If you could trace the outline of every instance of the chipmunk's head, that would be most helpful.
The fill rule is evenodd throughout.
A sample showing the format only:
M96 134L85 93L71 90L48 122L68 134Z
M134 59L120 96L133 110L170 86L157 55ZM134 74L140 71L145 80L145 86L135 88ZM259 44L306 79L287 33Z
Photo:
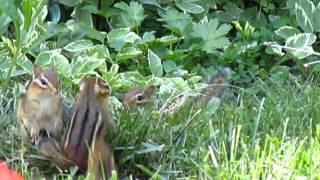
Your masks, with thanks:
M152 94L155 92L155 86L153 85L151 85L144 90L139 87L136 87L131 90L125 94L125 95L122 102L123 106L127 108L133 107L138 105L142 105L144 104L151 99Z
M59 92L59 85L58 78L56 73L52 68L42 69L41 68L39 65L34 65L32 81L28 84L26 88L28 89L29 93L33 94L34 95L57 95Z
M91 87L97 97L101 97L103 98L108 97L111 91L110 87L107 82L99 78L91 79L90 79L86 77L82 77L80 81L80 91L83 92L87 89L91 89Z

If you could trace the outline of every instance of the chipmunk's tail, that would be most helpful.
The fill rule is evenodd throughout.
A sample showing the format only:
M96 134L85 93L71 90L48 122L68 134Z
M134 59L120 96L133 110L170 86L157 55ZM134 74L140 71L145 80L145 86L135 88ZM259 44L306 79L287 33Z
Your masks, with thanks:
M225 91L229 84L229 82L231 71L229 68L222 68L215 74L211 77L208 83L208 86L202 89L200 93L201 93L196 99L196 104L201 105L207 104L209 100L213 97L222 98Z
M63 169L67 169L73 165L74 163L70 160L65 157L60 147L59 143L55 139L48 137L40 137L40 139L36 144L37 147L42 154L51 159L61 168Z

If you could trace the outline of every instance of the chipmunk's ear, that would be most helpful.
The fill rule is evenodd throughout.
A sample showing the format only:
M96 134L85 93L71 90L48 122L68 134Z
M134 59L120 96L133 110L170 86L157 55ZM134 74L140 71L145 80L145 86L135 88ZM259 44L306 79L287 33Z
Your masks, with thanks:
M42 70L41 71L41 67L37 64L34 64L33 71L33 78L34 80L36 76L40 74Z
M145 89L143 94L147 97L149 98L154 94L155 90L155 86L153 85L148 86L146 89Z

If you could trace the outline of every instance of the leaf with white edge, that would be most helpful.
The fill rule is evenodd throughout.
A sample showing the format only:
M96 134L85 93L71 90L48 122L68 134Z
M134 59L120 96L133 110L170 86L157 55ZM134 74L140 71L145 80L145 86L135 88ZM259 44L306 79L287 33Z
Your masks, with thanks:
M221 99L217 97L213 97L208 101L207 106L207 111L206 113L209 117L213 115L219 107L221 103Z
M33 65L31 61L26 57L28 56L23 56L18 59L17 63L21 68L25 70L29 73L32 73L33 69Z
M117 54L116 59L116 61L121 61L126 60L137 57L138 56L142 54L142 51L136 48L132 47L126 47L128 48L124 48Z
M112 57L111 59L110 53L108 49L105 45L101 44L98 44L91 47L87 47L89 48L85 49L78 54L76 55L80 56L85 57L85 56L92 57L100 59L106 59L110 61L108 62L112 62Z
M148 50L148 60L149 66L153 75L157 77L161 77L163 74L163 68L161 63L161 59L154 53L149 49Z
M289 26L284 26L275 31L276 34L281 37L285 39L289 38L289 37L294 35L300 33L300 32L297 28Z
M310 18L311 18L313 17L308 17L306 11L300 6L296 3L295 8L296 12L296 16L297 22L301 28L302 28L304 32L308 33L312 33L313 32L313 28L312 23Z
M127 43L132 43L137 40L140 39L138 40L142 39L136 34L137 33L131 32L129 28L118 28L120 29L115 29L108 33L107 37L110 47L114 48L118 51Z
M314 51L311 45L316 41L316 35L309 33L301 33L290 37L286 40L286 45L284 46L291 47L297 49L297 50L286 49L286 51L293 55L295 57L299 59L302 59L311 55Z
M109 71L110 71L111 74L116 75L118 73L119 69L119 65L117 64L112 64L112 65Z
M159 41L165 45L165 46L170 45L172 44L180 41L180 38L177 37L173 35L167 35L169 36L164 36L160 38L159 37Z
M73 59L71 64L72 68L72 74L74 77L83 75L84 74L95 74L94 70L100 66L104 63L106 62L102 59L90 57L83 57L79 56Z
M92 41L88 40L78 40L74 41L68 44L64 47L64 50L66 50L70 52L77 52L82 51L89 48L93 46L93 45Z
M201 38L203 42L203 44L201 48L202 50L207 52L208 53L212 53L218 48L222 48L228 44L229 44L229 38L225 37L232 27L231 26L227 24L223 24L219 26L219 23L217 19L212 19L208 21L207 18L202 19L200 22L193 25L193 31L191 35L196 38Z
M280 56L283 56L284 54L282 51L282 47L275 42L269 42L267 43L271 45L267 47L265 51L266 51L267 54L276 54ZM272 45L277 45L275 46L270 46Z
M195 14L199 14L203 12L204 10L204 8L203 7L199 5L194 3L195 2L199 1L197 0L179 0L180 1L176 1L175 5L176 3L177 6L178 7L182 10L189 13Z
M46 51L42 52L36 57L35 64L39 64L41 66L47 66L54 65L58 73L61 74L66 77L69 76L71 71L70 70L71 68L67 58L60 54L60 52L56 50L51 50L53 51Z

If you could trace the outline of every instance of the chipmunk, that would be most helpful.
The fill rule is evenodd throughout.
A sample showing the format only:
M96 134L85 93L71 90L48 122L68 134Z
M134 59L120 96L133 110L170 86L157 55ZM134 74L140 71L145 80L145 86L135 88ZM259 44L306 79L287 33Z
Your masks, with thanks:
M45 69L41 69L39 65L35 65L33 71L33 75L32 80L26 83L25 91L20 97L18 101L17 114L18 121L20 126L21 132L23 139L31 139L31 142L35 142L38 139L40 130L43 129L54 136L59 136L60 125L62 121L62 104L61 99L59 95L59 84L56 72L52 68Z
M138 105L142 105L149 101L152 95L155 91L155 86L153 85L149 85L144 91L142 88L138 87L136 87L131 90L127 93L125 95L122 101L123 106L126 108L131 108Z
M79 166L79 169L87 174L96 175L96 177L101 177L103 172L107 177L111 176L111 171L116 169L112 153L108 145L104 141L104 135L106 131L107 125L109 125L112 120L107 107L108 98L110 91L109 87L102 79L90 79L83 77L80 82L80 95L75 106L74 105L72 116L70 123L63 136L61 143L62 150L65 156ZM100 171L103 169L104 172Z
M216 97L221 98L224 92L227 87L230 76L230 68L225 68L219 70L216 74L212 75L208 83L208 86L200 90L200 95L193 98L187 102L188 105L194 105L198 107L203 104L207 104L211 97ZM136 87L130 91L126 93L124 97L122 102L124 107L132 107L135 105L142 105L149 100L155 90L155 87L151 85L143 91L140 87ZM186 96L182 95L177 97L171 104L166 105L166 107L160 109L164 109L164 113L172 114L182 107L182 106L186 106Z

